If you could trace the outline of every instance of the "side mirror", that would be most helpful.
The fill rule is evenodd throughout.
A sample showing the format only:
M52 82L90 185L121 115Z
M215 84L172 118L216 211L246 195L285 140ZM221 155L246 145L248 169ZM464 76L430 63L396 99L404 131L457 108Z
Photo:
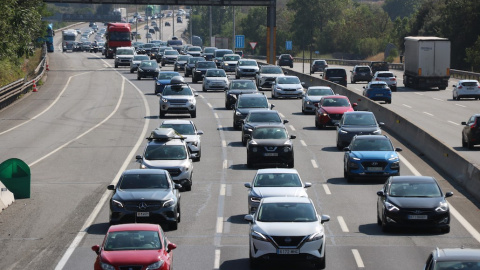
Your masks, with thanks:
M382 197L386 195L384 194L383 190L379 190L381 191L377 191L377 195L379 196L383 196Z
M140 155L136 155L136 160L140 160L144 158Z
M197 135L202 135L205 133L201 130L197 130Z
M172 250L176 249L177 246L173 243L169 243L167 246L167 251L168 253Z
M453 196L453 192L447 192L445 195L446 198L449 197Z
M321 218L321 222L322 224L326 222L330 221L330 216L326 215L322 215Z
M314 103L314 105L317 109L319 107L319 103Z
M461 122L461 125L467 125L466 122Z
M174 184L174 188L177 189L181 189L182 187L182 185L180 184Z
M270 109L272 109L276 106L274 104L271 104Z
M115 186L113 185L108 185L107 188L107 190L115 190Z
M452 87L456 87L456 85L452 85Z
M287 75L289 73L286 71L284 71L284 74Z
M308 182L305 182L304 184L304 188L308 188L312 186L312 183Z
M189 159L193 159L197 158L197 155L195 154L190 154L189 157Z
M398 148L395 148L396 153L397 152L401 152L402 150L403 149L396 147Z
M198 97L198 93L195 93L194 96L197 97Z
M100 254L100 246L99 245L95 245L90 248L98 255Z
M352 106L355 107L359 105L357 103L353 103Z
M289 120L286 119L284 120L283 121L284 124L289 123Z
M305 82L301 82L301 85L304 86L305 84Z
M367 89L365 88L367 87L363 86L364 89Z
M341 125L337 122L333 124L335 125L333 126L335 126L337 127Z
M344 147L343 150L344 151L346 152L350 151L350 148L348 147Z
M244 221L245 220L251 223L252 221L253 223L253 215L245 215L244 217Z
M382 122L379 122L378 124L379 126L383 126L386 125Z
M244 186L247 188L251 188L251 186L252 188L251 183L244 183Z
M290 139L296 139L296 135L290 135Z

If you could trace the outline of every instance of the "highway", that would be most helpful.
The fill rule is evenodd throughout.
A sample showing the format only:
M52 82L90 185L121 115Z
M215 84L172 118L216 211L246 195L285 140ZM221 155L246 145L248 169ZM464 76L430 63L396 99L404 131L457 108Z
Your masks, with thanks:
M5 158L16 157L25 161L32 169L32 198L17 201L0 214L0 269L91 269L96 256L90 247L101 243L108 228L109 205L104 203L112 193L105 188L111 183L115 183L123 170L139 167L134 155L141 154L146 143L145 137L163 121L158 118L158 97L153 94L153 80L137 80L127 67L113 68L113 59L104 59L100 53L59 53L50 54L48 78L37 93L31 93L17 103L1 112L0 133L2 152ZM313 115L302 115L300 100L270 100L288 121L287 128L294 135L295 165L304 182L314 183L308 193L320 213L330 215L332 220L325 224L327 241L327 269L421 269L430 251L437 247L461 247L480 248L480 221L478 203L469 199L468 194L447 177L434 168L417 153L393 138L394 146L402 148L401 175L421 174L435 176L444 192L453 191L455 195L448 199L452 207L451 232L447 234L413 230L384 233L376 223L376 193L381 187L384 181L359 181L350 185L343 177L343 153L335 148L335 129L316 130ZM241 144L240 133L232 128L232 111L224 109L224 93L220 91L201 92L201 83L191 85L197 90L197 116L194 120L198 128L204 131L202 138L202 161L194 163L193 191L182 193L182 220L177 231L166 231L167 238L179 246L174 252L174 269L248 269L248 242L249 224L242 219L247 211L247 190L242 184L252 180L256 170L246 168L246 150ZM389 106L428 128L438 130L444 126L445 133L455 134L456 125L445 127L445 121L459 122L466 120L476 103L469 101L451 101L451 90L426 92L406 90L400 87ZM275 265L264 269L312 269L305 265ZM461 146L459 140L452 140L452 145ZM172 70L173 66L168 65L162 70ZM362 84L355 84L354 88L361 89ZM167 118L188 117L167 115ZM444 116L448 112L452 118Z

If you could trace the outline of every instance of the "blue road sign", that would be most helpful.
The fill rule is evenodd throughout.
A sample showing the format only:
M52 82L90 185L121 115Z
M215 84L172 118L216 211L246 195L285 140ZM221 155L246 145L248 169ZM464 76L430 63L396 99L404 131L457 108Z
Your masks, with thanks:
M292 50L292 41L286 41L286 50Z
M235 38L235 48L245 48L245 36L243 35L236 35Z

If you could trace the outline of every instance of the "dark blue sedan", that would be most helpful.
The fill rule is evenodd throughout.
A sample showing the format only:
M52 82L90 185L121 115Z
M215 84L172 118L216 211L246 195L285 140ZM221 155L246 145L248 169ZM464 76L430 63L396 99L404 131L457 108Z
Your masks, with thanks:
M165 87L165 85L170 84L171 80L174 76L181 76L178 72L172 71L160 71L156 79L155 86L155 94L162 93L162 92Z
M391 90L386 82L382 81L372 81L367 84L367 86L364 86L363 96L375 101L383 101L388 104L390 104L392 99L392 97Z

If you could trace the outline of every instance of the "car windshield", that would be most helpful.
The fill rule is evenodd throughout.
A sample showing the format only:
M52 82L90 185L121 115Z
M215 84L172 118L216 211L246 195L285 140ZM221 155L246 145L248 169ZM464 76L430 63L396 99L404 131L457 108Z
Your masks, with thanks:
M204 51L204 53L214 53L217 48L205 48Z
M165 50L164 53L166 55L177 55L179 54L178 51L174 50Z
M282 122L280 117L277 113L273 113L255 112L250 112L249 116L246 118L246 122L274 122L278 123Z
M370 72L370 68L368 67L357 67L356 70L356 72Z
M256 86L254 82L252 81L233 81L230 85L230 89L256 89Z
M169 189L169 183L167 178L165 174L125 174L120 180L118 188L123 190L128 189Z
M241 61L237 64L240 66L257 66L257 65L256 61Z
M190 51L198 51L196 52L201 51L201 48L199 47L191 47L187 50Z
M314 64L317 65L326 65L326 61L315 61Z
M153 68L157 68L158 66L157 62L155 61L142 61L140 65L143 69L143 67L147 68L149 67Z
M341 69L328 69L326 73L327 73L328 77L340 77L345 76L345 70Z
M215 69L213 70L207 70L206 75L205 73L205 77L227 77L227 76L224 70L222 69Z
M159 127L164 128L172 128L178 133L184 135L195 135L195 133L194 128L192 124L163 124Z
M213 62L197 62L197 68L216 68L216 64Z
M182 55L178 57L177 60L178 61L186 61L191 57L186 55Z
M194 64L199 61L203 61L205 59L203 58L199 58L193 57L192 59L192 57L188 59L188 63L190 64Z
M183 86L179 87L174 85L167 85L163 91L163 96L170 96L168 95L176 96L174 95L180 96L184 96L186 95L193 96L193 94L191 88L187 86Z
M311 88L309 89L308 90L307 95L312 96L321 96L332 95L334 94L332 89L328 88Z
M362 114L354 113L352 114L344 114L343 125L351 125L366 126L370 125L374 126L377 125L376 120L373 114Z
M224 57L224 61L238 61L240 58L241 57L237 55L235 56L226 56Z
M134 55L133 61L136 61L149 60L149 57L146 55L136 55L135 57Z
M284 128L270 127L266 128L258 128L253 131L252 135L253 139L287 139L287 134L285 129Z
M243 97L245 98L240 98L238 101L238 108L268 108L268 102L266 98L265 98Z
M253 187L303 187L298 174L293 173L261 173L257 174L253 182Z
M374 139L371 138L367 139L357 139L352 142L349 147L351 151L394 151L393 147L391 143L388 139Z
M162 249L162 244L160 240L159 235L157 231L117 231L115 232L110 232L107 236L104 247L104 251L134 250L157 250Z
M349 107L350 105L349 101L347 99L343 98L328 98L324 100L322 104L323 107Z
M265 203L261 205L258 211L258 215L257 220L263 222L313 222L318 220L314 209L312 204L308 203Z
M133 55L133 53L134 55L133 50L130 50L122 49L123 50L118 50L116 51L116 55Z
M479 261L459 260L450 260L446 261L438 261L436 262L434 270L454 269L473 270L480 270L480 263Z
M187 158L186 148L182 145L150 145L146 147L144 158L147 160L183 160Z
M390 196L397 197L441 197L441 192L437 184L433 182L406 182L400 181L398 182L392 182L390 186L389 192Z
M175 76L180 76L179 73L159 73L158 77L156 78L159 80L163 80L170 79Z
M283 74L283 72L281 68L277 67L263 67L261 71L261 73L272 74Z
M144 43L144 48L151 48L155 46L155 44L153 43L146 43L145 45Z
M281 84L300 84L300 81L298 77L279 77L278 79L278 83Z

